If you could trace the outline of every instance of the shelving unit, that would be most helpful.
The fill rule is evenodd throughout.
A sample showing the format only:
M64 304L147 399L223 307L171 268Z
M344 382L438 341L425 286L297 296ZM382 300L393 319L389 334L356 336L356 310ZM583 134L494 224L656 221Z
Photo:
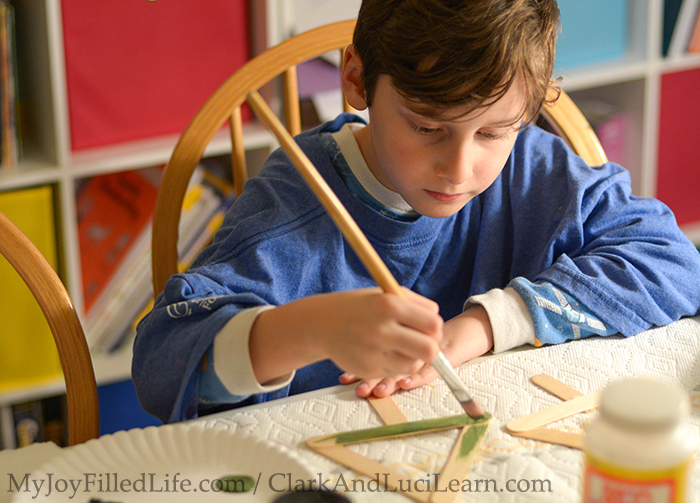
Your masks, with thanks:
M660 134L659 117L661 107L685 107L685 102L662 102L663 91L662 84L663 76L700 68L700 55L685 55L675 58L662 57L662 41L664 10L664 0L628 1L628 51L622 59L584 67L565 69L559 68L559 75L563 77L562 87L577 102L593 99L605 101L618 108L627 118L628 129L625 138L625 147L628 157L624 165L631 172L634 194L645 197L659 197L673 209L677 202L672 192L661 195L657 192L659 167L664 165L665 159L659 159L659 146L670 139ZM696 245L700 244L700 196L697 205L687 213L694 215L687 221L681 223L681 227ZM675 167L689 174L698 167L692 165ZM697 130L694 123L677 125L685 130ZM691 102L698 100L697 96L690 95L685 98ZM700 90L700 79L690 77L696 80L695 88ZM568 27L563 26L563 37ZM693 189L700 192L700 185ZM694 148L690 143L686 148Z
M49 184L56 188L60 254L62 261L61 275L78 309L82 312L81 261L78 243L75 185L77 180L111 172L142 168L166 163L177 141L177 135L146 139L75 152L71 148L63 37L60 0L12 0L17 22L20 90L26 107L23 111L26 125L23 136L24 155L18 168L11 172L0 172L0 191ZM683 107L683 103L662 103L662 76L700 68L700 55L686 56L671 60L661 57L661 47L664 0L627 0L627 48L624 57L583 67L558 66L557 75L562 77L562 87L579 103L592 99L604 101L616 107L628 120L624 143L627 159L626 166L632 174L634 194L644 196L657 195L658 151L666 138L660 137L659 118L661 106ZM261 21L268 45L277 43L292 33L334 20L351 17L360 2L341 0L314 1L284 0L265 0L265 4L251 0L251 10L266 10L266 19ZM112 355L95 355L94 361L99 384L129 379L131 348L127 347ZM0 395L0 407L25 400L61 392L63 383L58 382ZM260 125L248 123L243 144L250 150L271 148L276 143ZM210 144L206 156L230 152L228 136L223 133ZM696 219L683 224L683 228L696 243L700 243L700 201L696 209ZM563 26L563 37L572 27ZM685 128L695 128L695 123L689 123ZM673 208L674 200L664 200ZM685 166L684 170L692 171L694 166ZM306 16L315 12L321 17Z
M107 173L144 168L164 164L168 161L180 134L165 135L96 148L75 151L71 148L69 107L63 37L62 9L60 0L12 0L16 19L18 68L24 128L22 132L23 154L18 166L10 171L0 171L0 192L44 185L54 186L57 219L56 228L59 233L60 274L79 312L83 313L83 294L76 208L76 184L79 180ZM94 354L93 359L98 385L112 384L130 379L131 344L126 345L112 354ZM0 393L0 412L7 418L7 408L13 404L63 393L65 388L62 378L39 385ZM276 144L272 136L259 124L252 122L245 124L244 147L249 150L268 149ZM230 152L230 138L223 130L208 146L205 156L214 156Z
M26 119L29 123L24 138L24 156L18 168L12 173L0 173L0 186L2 190L40 184L56 184L58 189L66 259L64 280L78 309L82 308L80 258L77 241L74 181L81 178L127 169L135 169L166 163L180 135L152 138L76 152L71 152L65 68L63 52L61 10L59 0L44 0L39 2L27 0L16 0L12 3L15 8L18 27L18 54L23 100L27 104ZM244 142L247 149L265 148L271 145L271 137L259 124L248 124ZM229 142L225 134L220 134L209 147L205 155L215 155L230 152Z

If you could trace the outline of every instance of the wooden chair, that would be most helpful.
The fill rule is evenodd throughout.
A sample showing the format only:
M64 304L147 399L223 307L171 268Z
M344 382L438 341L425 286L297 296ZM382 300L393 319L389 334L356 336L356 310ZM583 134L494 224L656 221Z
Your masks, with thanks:
M188 182L195 168L200 161L208 144L228 120L230 127L232 146L233 174L235 190L239 195L247 176L242 137L241 107L249 95L280 75L283 79L284 114L287 129L293 136L301 132L296 67L302 62L334 50L341 50L341 62L344 50L351 43L355 20L350 20L324 26L295 36L264 52L247 63L229 78L208 100L195 116L179 140L164 173L157 200L153 223L152 265L154 295L158 295L171 275L177 273L177 250L178 228L182 204ZM573 149L591 165L598 165L607 161L601 145L588 122L568 96L563 91L556 104L543 110L542 115L556 133L565 139ZM343 110L352 111L344 98Z
M16 270L25 282L36 299L47 321L56 343L66 383L69 423L69 442L71 446L99 436L99 413L97 389L91 357L80 321L67 291L57 274L40 251L12 221L0 211L0 252Z

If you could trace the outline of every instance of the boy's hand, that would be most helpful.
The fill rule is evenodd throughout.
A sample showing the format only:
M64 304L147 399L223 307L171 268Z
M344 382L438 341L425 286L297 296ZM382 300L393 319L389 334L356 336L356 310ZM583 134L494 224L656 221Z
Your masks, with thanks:
M489 318L482 306L474 306L453 319L446 322L444 326L444 334L441 345L445 355L453 366L457 366L489 351L493 346L493 338ZM411 390L426 384L440 376L432 365L426 364L416 373L402 377L383 379L364 379L356 390L357 396L366 397L373 395L380 397L388 396L400 389ZM346 372L339 380L344 384L348 384L358 381L358 377Z
M376 288L316 295L304 298L261 313L256 320L250 333L249 346L251 361L256 377L260 383L266 383L312 362L330 359L347 372L369 379L411 375L417 372L437 355L444 325L436 303L404 288L404 297L385 293Z
M419 370L437 355L443 331L443 323L437 304L407 289L403 289L405 298L385 293L375 289L342 293L342 303L328 315L334 321L325 331L329 335L325 340L327 357L331 358L338 366L355 375L360 375L367 379L412 374Z

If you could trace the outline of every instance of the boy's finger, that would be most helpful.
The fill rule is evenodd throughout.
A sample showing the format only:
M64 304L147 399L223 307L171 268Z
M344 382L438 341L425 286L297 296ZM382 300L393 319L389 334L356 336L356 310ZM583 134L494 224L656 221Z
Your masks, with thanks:
M397 384L397 379L389 378L384 379L366 379L360 384L356 390L356 394L361 397L365 398L373 395L374 396L381 398L388 396L398 389Z
M391 395L395 391L397 390L397 379L388 378L383 380L375 386L372 392L374 396L381 398Z
M348 373L346 372L340 376L339 380L341 384L351 384L356 382L360 380L360 378L352 373Z
M402 379L397 382L397 388L407 390L411 390L429 383L436 379L438 375L434 368L430 365L426 365L418 372Z
M360 397L365 398L371 396L376 386L382 379L365 379L356 389L356 394Z

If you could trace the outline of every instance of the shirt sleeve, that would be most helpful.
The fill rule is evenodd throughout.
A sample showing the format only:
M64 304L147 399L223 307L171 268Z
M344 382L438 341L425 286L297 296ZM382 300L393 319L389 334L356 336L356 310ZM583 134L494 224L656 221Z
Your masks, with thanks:
M482 305L487 312L492 327L494 342L494 354L525 344L540 346L544 344L554 344L583 338L593 335L606 336L615 334L619 331L603 322L588 309L568 293L547 282L542 281L534 283L521 277L512 280L506 289L493 289L483 294L470 297L465 308L475 304Z
M498 353L526 344L534 345L536 340L533 321L525 303L518 293L511 286L504 289L494 288L483 294L471 296L464 305L465 310L475 305L481 305L487 312L492 331L494 343L493 352Z
M534 325L550 323L548 310L537 303L545 299L561 307L554 290L549 291L536 285L550 284L565 296L570 295L592 315L625 336L632 336L653 326L663 326L680 318L697 314L700 303L700 254L679 228L671 210L658 200L638 197L632 194L629 173L613 162L591 167L568 149L562 140L535 128L520 132L512 154L501 176L482 196L481 226L488 231L481 242L477 277L483 283L473 282L473 295L510 285L520 293L532 314L534 307L548 316L533 319ZM527 278L535 288L524 287L524 283L510 283L519 277ZM557 342L559 338L540 337L539 329L537 337L542 343ZM499 285L494 285L491 276L500 272Z
M243 311L232 318L215 337L212 347L208 350L199 385L199 403L209 405L213 404L238 402L253 394L266 393L277 390L289 385L294 377L294 372L282 378L262 384L257 381L252 365L248 348L249 335L254 322L259 314L264 311L273 308L273 306L261 306Z

